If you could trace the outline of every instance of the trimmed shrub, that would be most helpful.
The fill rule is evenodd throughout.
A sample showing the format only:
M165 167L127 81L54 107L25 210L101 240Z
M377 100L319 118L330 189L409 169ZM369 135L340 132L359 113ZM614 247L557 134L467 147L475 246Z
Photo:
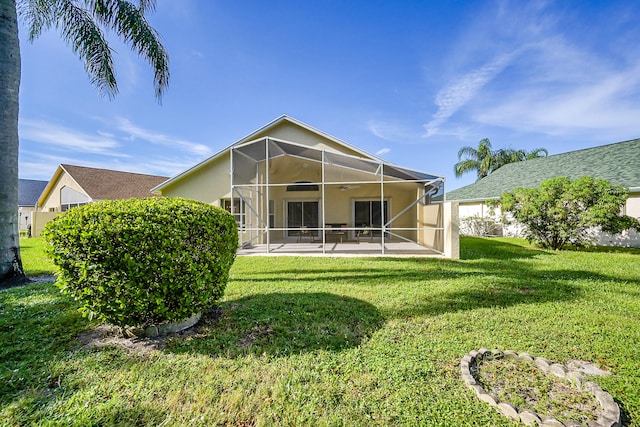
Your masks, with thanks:
M529 241L543 248L560 250L568 245L581 246L589 246L595 244L595 231L602 231L612 234L618 234L625 230L632 228L640 231L640 221L632 217L621 214L629 194L628 188L613 185L605 180L586 176L573 181L566 177L555 177L542 182L538 188L517 188L502 195L500 201L503 214L509 213L517 221L526 227L525 236Z
M225 210L201 202L177 198L149 198L99 202L73 208L46 225L43 235L47 242L47 251L58 269L57 287L81 302L83 314L121 326L143 326L186 318L198 312L211 308L223 295L238 246L238 234L234 217Z

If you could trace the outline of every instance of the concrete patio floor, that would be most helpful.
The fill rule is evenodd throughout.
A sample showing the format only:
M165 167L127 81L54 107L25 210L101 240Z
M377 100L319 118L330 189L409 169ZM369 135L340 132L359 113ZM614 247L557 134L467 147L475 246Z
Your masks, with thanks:
M238 256L320 256L345 257L443 257L443 255L434 250L409 242L385 242L385 246L384 255L382 252L382 246L380 242L347 242L326 242L324 254L321 242L284 242L270 243L268 253L266 244L256 245L239 249Z

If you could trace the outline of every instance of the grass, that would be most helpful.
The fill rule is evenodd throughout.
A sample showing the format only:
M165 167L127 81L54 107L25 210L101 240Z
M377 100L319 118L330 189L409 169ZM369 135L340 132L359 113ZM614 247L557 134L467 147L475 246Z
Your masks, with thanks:
M367 258L240 257L235 262L226 294L217 311L205 315L196 334L172 338L162 350L146 351L128 350L117 345L88 349L79 344L78 336L96 325L78 315L75 302L59 293L51 282L0 291L0 425L443 425L514 425L476 397L461 381L458 361L471 350L483 347L527 352L562 364L571 359L589 360L612 371L610 376L591 378L611 394L621 406L626 424L640 426L640 250L561 252L536 250L521 240L466 238L461 241L462 260ZM29 239L22 256L29 275L52 271L38 258L37 239Z
M49 275L53 273L55 267L51 260L45 255L45 244L43 239L39 238L20 238L21 256L23 263L23 267L29 276Z

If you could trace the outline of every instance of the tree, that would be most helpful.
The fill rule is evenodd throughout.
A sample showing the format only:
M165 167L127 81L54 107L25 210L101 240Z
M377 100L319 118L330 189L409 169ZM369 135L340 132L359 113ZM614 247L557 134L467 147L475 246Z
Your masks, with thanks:
M489 138L484 138L479 143L478 148L467 146L461 148L458 153L458 162L454 166L454 172L457 178L468 172L476 171L478 179L485 177L506 164L545 156L549 153L543 148L537 148L531 151L510 149L503 149L493 150Z
M32 42L45 30L52 28L58 29L62 37L85 64L91 82L101 94L113 98L118 92L111 49L105 37L105 31L113 31L135 51L148 60L154 70L155 97L160 101L169 79L168 55L156 30L152 28L144 15L155 8L155 0L139 0L137 6L127 0L0 0L0 148L2 153L0 164L3 179L0 183L0 287L26 281L19 252L18 221L18 105L21 67L18 31L18 11L29 30L29 37Z
M485 177L495 169L495 162L496 158L495 153L492 149L491 143L488 138L484 138L479 143L477 148L466 146L461 148L458 153L459 162L454 165L454 172L457 178L468 172L476 171L478 179Z
M632 227L640 231L640 221L620 213L628 197L628 188L611 185L608 181L591 177L585 177L572 181L564 176L543 181L538 188L517 188L512 192L504 193L499 200L503 214L508 213L518 222L525 226L525 237L531 242L544 248L559 250L569 244L577 246L587 246L594 243L595 232L599 230L613 234L617 234Z
M495 160L494 162L495 166L494 171L505 164L518 162L546 156L548 155L548 151L543 148L536 148L536 149L529 151L522 149L514 150L516 149L501 149L496 151L494 156Z

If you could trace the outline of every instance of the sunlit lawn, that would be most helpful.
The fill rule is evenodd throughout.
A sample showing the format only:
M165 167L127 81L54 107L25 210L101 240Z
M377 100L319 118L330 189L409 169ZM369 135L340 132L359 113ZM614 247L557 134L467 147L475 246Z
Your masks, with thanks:
M589 360L611 371L611 376L592 378L619 402L627 424L640 426L640 251L582 252L540 251L519 240L463 238L461 262L431 259L238 257L220 310L204 316L197 335L171 339L165 349L143 352L114 346L86 349L77 341L80 333L96 326L78 315L75 302L59 293L51 282L0 291L0 424L9 425L417 425L512 425L493 408L477 400L459 377L458 361L468 352L479 347L509 349L563 363L571 359ZM41 259L41 241L27 238L23 242L23 261L30 274L51 273L51 264Z

